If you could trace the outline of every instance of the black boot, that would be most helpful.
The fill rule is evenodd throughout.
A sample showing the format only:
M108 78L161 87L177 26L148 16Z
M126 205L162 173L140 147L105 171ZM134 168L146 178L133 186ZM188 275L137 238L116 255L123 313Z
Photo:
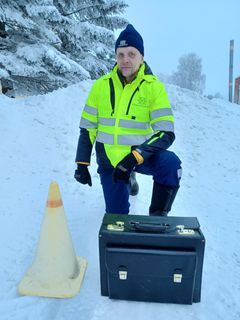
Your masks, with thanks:
M138 194L139 190L139 186L136 179L136 173L132 171L130 176L129 185L129 194L132 196L134 196Z
M153 187L151 204L149 210L149 215L160 216L167 216L170 211L179 187L171 187L163 185L160 184L154 181Z

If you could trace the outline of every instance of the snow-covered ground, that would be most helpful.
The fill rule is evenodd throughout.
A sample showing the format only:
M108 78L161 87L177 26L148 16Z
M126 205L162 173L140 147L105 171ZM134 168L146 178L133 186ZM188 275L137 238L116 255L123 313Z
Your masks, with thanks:
M181 305L111 300L100 295L98 255L98 232L104 212L104 204L94 156L92 162L91 170L93 181L93 188L78 184L73 177L75 166L74 161L79 131L78 127L81 111L92 81L87 81L46 95L13 100L0 94L0 223L1 227L0 238L0 320L39 320L43 319L72 320L78 319L91 320L169 319L200 320L236 320L240 319L240 193L240 136L239 132L240 114L240 107L222 100L209 100L195 93L172 86L167 86L176 119L176 140L171 149L177 153L183 162L183 176L179 193L173 206L171 214L177 216L197 216L206 239L206 244L202 288L202 302L191 305ZM77 255L85 257L88 261L88 268L79 294L72 299L59 299L19 296L16 290L17 285L32 262L37 246L49 185L53 180L59 183L69 227ZM151 192L149 186L152 178L138 175L140 190L139 196L131 198L131 214L147 214Z

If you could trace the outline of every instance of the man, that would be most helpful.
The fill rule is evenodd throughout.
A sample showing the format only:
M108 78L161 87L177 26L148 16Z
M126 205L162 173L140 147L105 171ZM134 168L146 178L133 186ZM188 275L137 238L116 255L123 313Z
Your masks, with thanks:
M170 210L179 187L181 163L178 157L172 152L165 150L171 145L175 138L174 131L174 119L169 101L163 85L152 73L144 59L144 48L142 36L130 24L120 34L115 45L116 58L117 62L112 71L94 82L83 111L80 123L80 134L76 157L77 169L75 173L75 179L82 184L92 185L91 178L88 167L94 142L96 142L96 154L98 166L98 172L100 176L106 207L106 213L129 214L129 182L132 171L153 176L153 187L149 215L155 215L166 216Z

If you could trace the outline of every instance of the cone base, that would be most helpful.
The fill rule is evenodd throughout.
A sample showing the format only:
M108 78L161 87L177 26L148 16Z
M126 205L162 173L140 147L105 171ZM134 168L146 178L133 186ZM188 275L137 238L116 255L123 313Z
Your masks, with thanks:
M61 283L57 284L45 283L40 283L39 280L28 275L28 271L18 286L18 292L23 295L32 296L37 296L57 298L70 298L74 296L79 293L85 273L87 266L87 260L82 257L76 257L79 267L79 274L77 278L73 279L67 279Z

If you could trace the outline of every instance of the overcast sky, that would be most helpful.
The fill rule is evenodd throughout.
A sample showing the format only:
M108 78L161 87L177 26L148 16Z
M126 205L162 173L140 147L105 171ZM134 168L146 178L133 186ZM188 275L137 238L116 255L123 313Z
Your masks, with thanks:
M234 77L240 76L240 0L124 0L129 6L126 10L124 16L141 34L144 40L145 54L145 58L155 74L162 73L170 74L177 69L178 60L181 55L193 52L197 54L202 59L203 71L206 75L206 94L214 94L218 92L226 98L228 98L229 60L229 43L231 39L235 40L234 71Z

